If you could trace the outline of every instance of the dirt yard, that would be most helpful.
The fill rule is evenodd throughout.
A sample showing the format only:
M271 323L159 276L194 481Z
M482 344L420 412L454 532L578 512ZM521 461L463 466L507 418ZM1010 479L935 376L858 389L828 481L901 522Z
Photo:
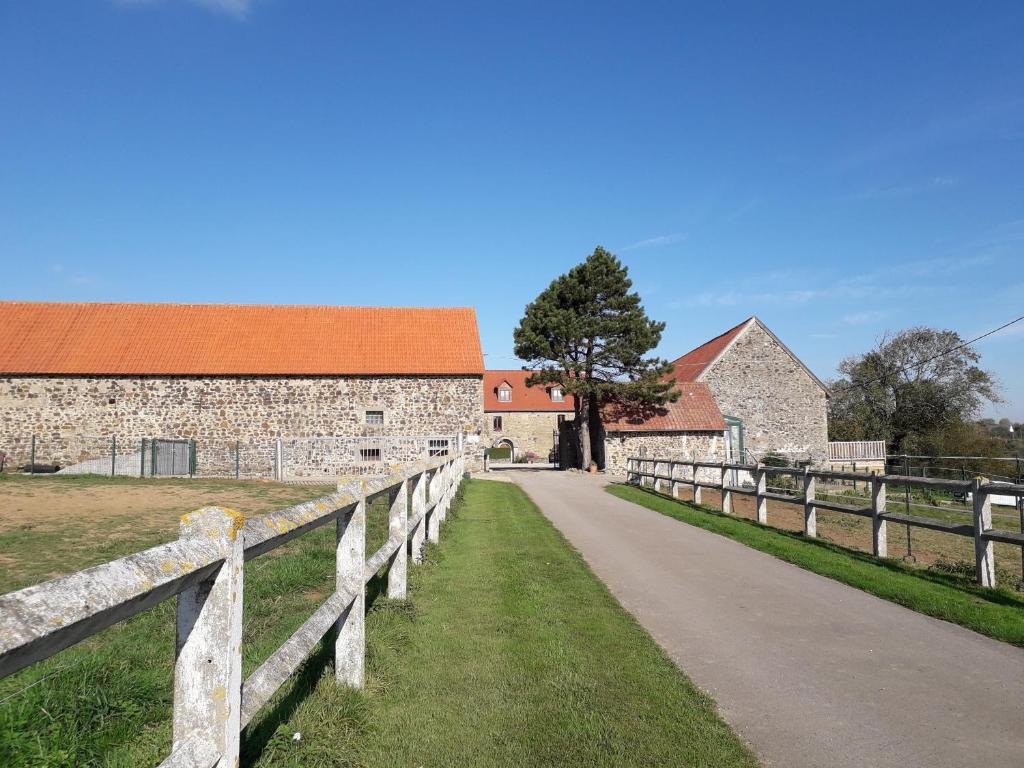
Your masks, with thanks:
M210 480L175 480L89 477L29 476L0 474L0 592L8 591L134 552L176 537L180 515L204 506L227 506L249 516L262 514L333 492L334 486L289 485L260 481Z

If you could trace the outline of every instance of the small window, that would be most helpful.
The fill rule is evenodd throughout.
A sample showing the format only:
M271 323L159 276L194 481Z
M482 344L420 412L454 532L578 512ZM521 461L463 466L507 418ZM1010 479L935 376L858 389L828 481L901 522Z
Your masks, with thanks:
M564 401L563 392L561 387L553 387L551 390L551 397L552 401L556 402L560 402Z
M511 390L507 388L499 388L498 393L498 400L501 402L511 402Z
M384 425L384 411L366 411L366 415L365 418L366 424L373 425Z
M380 447L359 448L360 460L366 462L378 462L382 461L382 452Z
M502 431L503 427L503 421L502 416L493 416L493 431L498 432Z
M447 439L430 439L428 442L428 452L430 457L441 457L449 455L449 445L450 441Z

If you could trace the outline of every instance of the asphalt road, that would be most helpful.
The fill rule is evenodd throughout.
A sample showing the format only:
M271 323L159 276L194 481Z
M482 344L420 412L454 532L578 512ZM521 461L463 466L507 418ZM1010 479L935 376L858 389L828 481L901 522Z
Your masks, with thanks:
M955 625L927 617L608 494L600 479L569 472L509 472L589 563L594 571L691 679L714 698L724 719L750 744L765 766L822 767L1021 768L1024 764L1024 650L995 641Z

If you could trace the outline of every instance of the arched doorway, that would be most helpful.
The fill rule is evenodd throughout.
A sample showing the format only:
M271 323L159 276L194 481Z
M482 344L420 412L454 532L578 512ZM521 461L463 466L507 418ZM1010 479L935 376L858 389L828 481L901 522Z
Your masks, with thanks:
M494 443L493 448L498 449L507 449L508 453L507 459L502 455L496 456L492 456L492 461L514 461L516 456L514 443L509 438L501 438Z

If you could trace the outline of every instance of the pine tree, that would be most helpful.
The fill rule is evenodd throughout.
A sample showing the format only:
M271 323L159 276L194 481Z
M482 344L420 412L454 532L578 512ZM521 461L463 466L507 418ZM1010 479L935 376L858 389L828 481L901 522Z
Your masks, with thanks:
M528 385L558 385L575 399L574 433L583 468L588 468L602 437L601 410L611 405L642 410L674 401L679 397L669 376L673 365L659 358L644 356L659 343L665 324L648 318L628 276L628 269L612 254L600 246L584 261L556 279L526 307L525 314L514 332L515 354L537 372L526 380Z

